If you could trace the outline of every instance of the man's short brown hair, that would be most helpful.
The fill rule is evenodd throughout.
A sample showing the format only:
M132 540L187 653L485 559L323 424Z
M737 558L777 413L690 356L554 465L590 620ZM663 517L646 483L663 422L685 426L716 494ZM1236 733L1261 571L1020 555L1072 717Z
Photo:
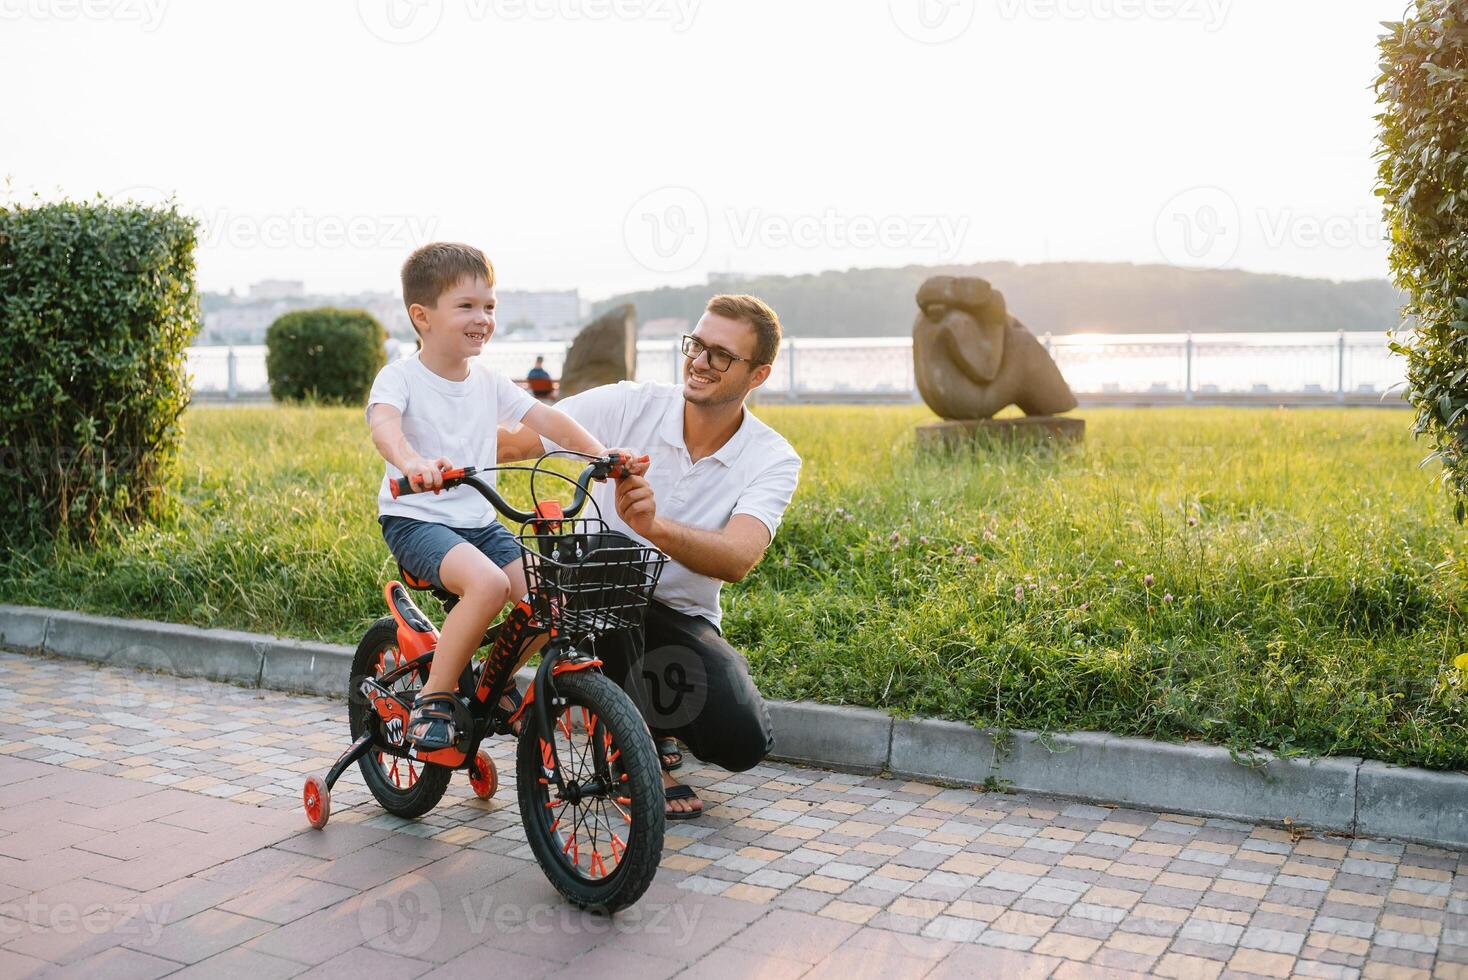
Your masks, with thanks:
M757 364L772 364L777 354L782 336L782 329L778 316L770 306L755 296L743 294L736 295L720 294L709 300L705 311L730 319L746 323L754 329L757 341L753 359Z
M405 307L409 308L415 304L427 307L435 305L440 296L466 278L482 279L490 286L495 285L495 273L492 265L482 251L467 244L439 242L423 246L414 251L403 264L401 271L402 290Z

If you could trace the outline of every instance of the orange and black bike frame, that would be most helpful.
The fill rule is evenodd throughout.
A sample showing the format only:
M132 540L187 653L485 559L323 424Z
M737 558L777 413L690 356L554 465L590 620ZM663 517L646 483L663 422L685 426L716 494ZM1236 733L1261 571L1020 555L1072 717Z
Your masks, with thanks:
M547 775L564 790L558 759L554 759L554 709L565 704L555 690L554 677L569 672L601 668L602 660L572 647L559 637L551 636L532 683L517 709L502 720L495 717L499 711L497 694L506 689L530 642L548 631L533 620L529 603L521 599L500 626L492 646L475 673L474 691L469 706L475 725L465 750L454 747L419 753L388 740L370 740L370 733L362 738L374 742L369 747L391 754L455 768L465 768L475 757L479 743L499 724L509 727L525 719L553 753ZM384 589L398 627L399 649L408 659L379 678L363 678L361 691L384 726L396 722L405 726L410 707L388 690L394 682L412 671L426 673L438 636L408 597L401 583L392 582Z
M390 744L375 746L384 752L460 769L474 758L478 744L494 727L498 699L491 697L506 688L528 644L544 631L531 619L529 603L521 600L500 625L488 653L475 672L470 712L476 724L466 752L454 747L428 752L413 752L402 745ZM401 583L394 580L386 585L384 594L397 626L398 647L403 662L379 678L365 680L362 693L385 725L400 717L404 724L411 707L386 690L396 681L411 672L427 673L439 636L438 632L414 604Z
M554 750L555 710L566 702L555 691L554 677L567 672L601 668L603 661L578 649L536 620L529 602L521 598L500 626L488 653L476 671L469 706L474 725L465 751L457 747L421 753L366 732L339 761L327 779L328 789L351 761L371 750L455 768L467 768L475 758L479 743L500 725L509 727L525 718L542 741L542 751L549 754L546 776L564 793L565 786ZM389 690L394 682L414 670L426 676L440 634L415 605L401 582L391 581L384 587L384 597L397 627L398 648L403 662L378 678L364 678L357 696L365 696L383 726L404 724L411 707ZM467 483L486 497L499 512L541 534L557 534L568 515L557 501L540 502L530 514L512 509L491 486L476 478L475 467L443 471L444 490ZM517 709L507 717L498 718L498 694L507 688L530 643L543 634L550 637L532 683ZM574 516L586 500L586 474L596 479L619 476L625 459L584 473L569 513ZM405 477L391 482L391 494L422 492ZM413 580L404 570L404 577L417 588L431 584Z

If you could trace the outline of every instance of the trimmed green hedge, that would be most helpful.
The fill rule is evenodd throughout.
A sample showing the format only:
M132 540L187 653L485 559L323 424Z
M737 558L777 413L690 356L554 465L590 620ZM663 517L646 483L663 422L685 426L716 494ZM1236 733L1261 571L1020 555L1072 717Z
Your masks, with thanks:
M312 400L326 403L364 405L373 381L386 362L386 329L365 310L322 308L287 313L278 318L267 330L267 370L272 398L282 401Z
M1462 522L1468 497L1468 309L1468 25L1462 0L1418 0L1404 21L1387 25L1389 33L1380 40L1381 73L1375 86L1382 109L1378 196L1382 196L1391 230L1391 264L1394 280L1410 297L1405 313L1416 320L1415 335L1404 334L1390 346L1408 358L1407 396L1417 410L1414 433L1431 437L1435 448L1429 458L1441 459L1443 483L1457 496L1456 517Z
M8 388L0 404L0 467L8 478L7 492L0 495L0 538L12 543L57 535L74 541L92 540L109 519L132 523L161 515L168 497L162 492L173 472L179 445L179 418L191 397L185 351L199 327L194 258L196 223L175 209L111 204L66 202L0 208L0 366Z

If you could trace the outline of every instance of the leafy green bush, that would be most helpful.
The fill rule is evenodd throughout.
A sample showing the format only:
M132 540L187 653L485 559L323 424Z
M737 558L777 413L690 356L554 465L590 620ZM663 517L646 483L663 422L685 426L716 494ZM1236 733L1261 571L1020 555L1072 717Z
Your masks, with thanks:
M195 222L174 209L98 202L0 207L0 365L8 389L0 404L0 467L8 478L7 492L0 495L0 538L10 543L54 536L89 542L108 519L133 522L161 515L167 497L162 492L175 466L179 440L179 419L190 398L185 352L199 325L194 272Z
M287 313L278 318L267 330L267 370L272 397L281 401L311 400L341 404L364 404L376 374L386 363L386 329L365 310L321 308Z
M1381 73L1375 85L1382 110L1378 195L1383 198L1391 230L1391 267L1395 281L1410 297L1405 313L1416 319L1415 332L1393 340L1392 349L1408 357L1408 397L1417 410L1413 433L1430 436L1435 446L1431 456L1443 461L1442 482L1457 495L1457 519L1463 521L1468 490L1468 313L1468 30L1462 0L1417 0L1412 17L1387 25L1389 33L1380 40Z

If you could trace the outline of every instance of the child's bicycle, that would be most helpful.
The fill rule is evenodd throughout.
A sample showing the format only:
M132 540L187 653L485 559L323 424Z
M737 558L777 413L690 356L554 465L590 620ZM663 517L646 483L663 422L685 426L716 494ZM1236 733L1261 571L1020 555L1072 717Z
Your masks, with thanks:
M490 734L512 734L519 724L516 777L521 815L530 848L554 886L577 906L611 911L637 901L653 879L663 847L665 812L659 762L650 733L629 696L601 672L593 642L602 633L638 625L667 556L608 528L600 519L577 519L588 498L589 481L618 476L624 456L590 457L560 451L543 456L535 465L493 468L530 470L534 512L516 511L470 467L444 472L444 489L466 484L479 492L507 519L525 525L519 535L530 594L486 633L487 656L465 668L454 713L459 742L448 749L419 753L405 738L414 696L426 679L439 633L396 580L384 590L391 615L372 624L359 644L351 669L349 715L352 744L324 777L308 776L304 791L305 811L313 827L324 827L330 815L330 789L348 766L357 761L370 792L389 813L408 818L420 817L439 802L455 769L465 770L477 797L492 797L498 782L494 762L478 745ZM592 460L575 481L575 496L569 508L535 497L536 476L572 480L540 466L552 455L573 455ZM513 711L500 705L527 644L543 634L548 637L533 684ZM403 477L393 494L417 492ZM412 587L433 588L399 568ZM435 589L448 606L457 598Z

